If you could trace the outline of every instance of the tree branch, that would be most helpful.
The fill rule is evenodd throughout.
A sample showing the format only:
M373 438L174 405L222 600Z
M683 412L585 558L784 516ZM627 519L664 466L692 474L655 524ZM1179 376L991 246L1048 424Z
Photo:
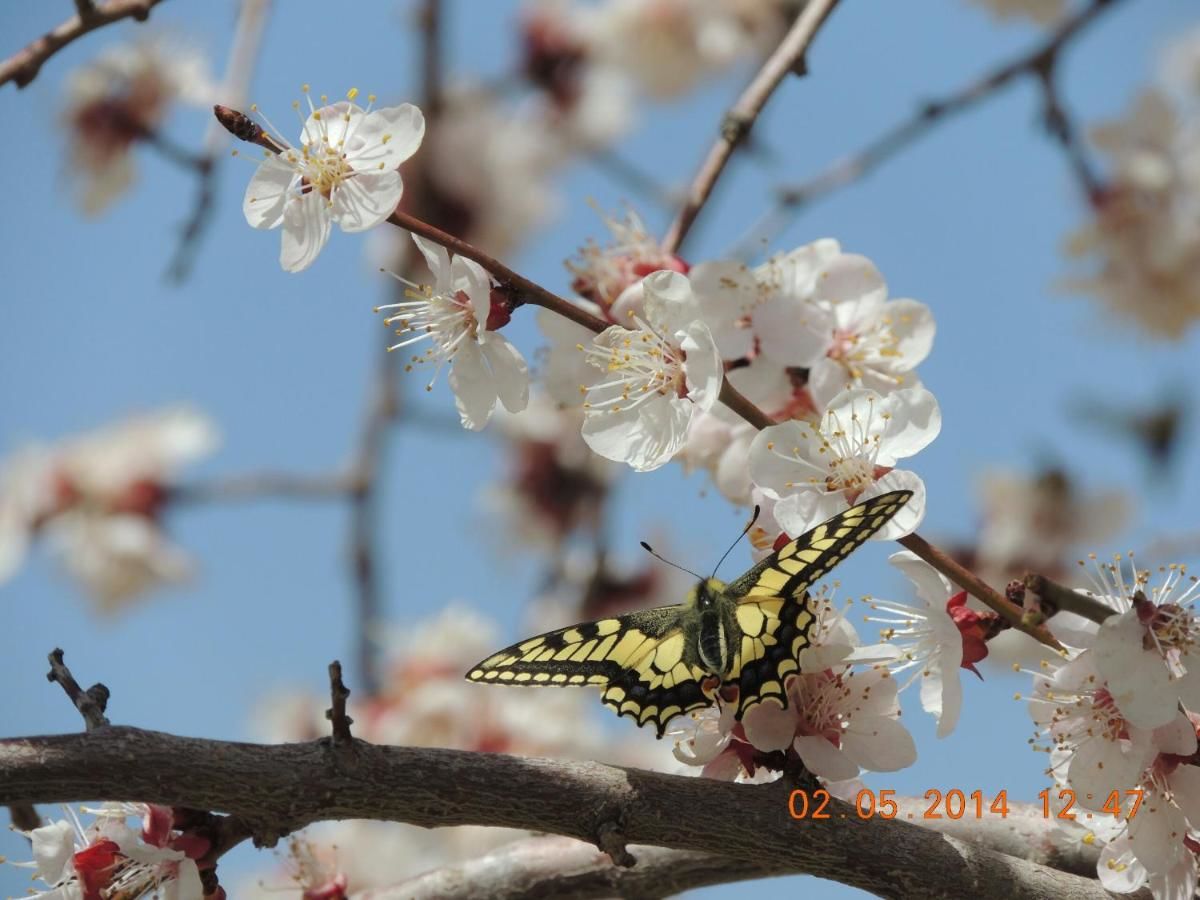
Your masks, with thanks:
M847 803L831 803L829 820L794 820L789 813L787 784L752 786L606 766L450 750L378 746L357 742L356 753L332 763L330 742L260 745L189 738L125 727L110 727L87 733L0 740L0 804L73 801L101 797L223 811L237 817L263 844L319 820L358 818L405 822L425 827L472 824L542 831L598 843L606 830L617 829L628 842L717 855L753 865L768 859L792 870L831 878L885 897L1105 898L1097 881L1058 871L898 820L861 819Z
M348 716L346 709L346 702L350 695L350 691L345 685L342 678L342 670L340 662L336 660L329 665L329 672L331 699L331 707L326 712L326 717L331 723L333 743L344 747L352 745L353 741L350 727L353 723L353 719Z
M778 47L768 58L759 72L722 119L719 137L701 166L687 193L684 204L669 229L662 245L665 253L676 253L712 192L715 185L738 146L745 140L762 110L778 86L790 72L794 72L827 17L839 0L809 0Z
M110 725L104 714L110 694L109 689L101 683L97 683L86 690L82 689L64 662L64 651L57 648L48 655L51 668L47 676L48 681L59 683L85 721L88 731Z
M784 226L798 210L828 193L862 179L883 163L952 118L974 107L1024 76L1034 76L1045 91L1043 113L1051 131L1067 149L1074 169L1087 189L1091 187L1090 168L1080 158L1074 132L1056 95L1049 77L1062 50L1104 12L1121 0L1093 0L1088 5L1065 19L1041 43L1011 60L995 67L958 90L920 105L913 116L885 131L858 151L835 161L823 171L802 184L781 188L777 194L777 208L765 216L739 243L740 252L756 247Z
M1070 612L1097 623L1102 623L1109 617L1116 614L1116 611L1090 597L1059 584L1040 574L1028 574L1023 580L1023 588L1035 597L1045 616L1051 616L1058 612Z
M147 19L152 8L163 0L111 0L100 7L77 0L76 6L80 13L74 16L0 63L0 86L10 81L23 88L33 81L43 64L59 50L86 34L99 28L127 18L143 21ZM85 14L84 6L91 7L91 11Z
M1061 644L1040 622L1031 622L1026 618L1024 610L984 582L976 575L916 533L902 537L897 542L915 554L954 583L981 601L1003 618L1008 625L1029 635L1044 645L1057 649L1062 649Z

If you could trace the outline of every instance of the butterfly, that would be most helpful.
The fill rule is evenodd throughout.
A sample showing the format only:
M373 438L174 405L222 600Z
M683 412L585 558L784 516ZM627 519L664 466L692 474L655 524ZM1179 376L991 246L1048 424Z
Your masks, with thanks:
M739 721L747 710L769 699L786 708L785 678L800 671L799 654L808 644L819 610L807 589L891 520L911 497L912 491L894 491L872 498L836 515L777 550L728 585L714 578L700 579L683 604L650 609L579 624L532 637L497 652L470 669L465 678L475 682L515 685L592 685L602 688L601 702L640 725L653 724L660 739L671 718L712 704L719 695L724 703L736 703L735 716Z

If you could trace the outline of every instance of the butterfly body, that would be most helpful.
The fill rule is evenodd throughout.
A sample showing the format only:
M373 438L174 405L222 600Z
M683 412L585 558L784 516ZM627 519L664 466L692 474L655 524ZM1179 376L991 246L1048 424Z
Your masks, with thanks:
M870 499L832 518L773 553L728 585L714 578L699 580L682 604L639 611L564 628L524 640L485 659L466 674L469 680L485 683L564 686L591 685L602 687L601 702L641 725L653 723L660 738L671 718L712 704L718 698L736 705L735 716L739 721L747 710L768 699L786 708L786 680L800 671L799 660L820 611L806 589L888 522L912 495L907 491L896 491Z

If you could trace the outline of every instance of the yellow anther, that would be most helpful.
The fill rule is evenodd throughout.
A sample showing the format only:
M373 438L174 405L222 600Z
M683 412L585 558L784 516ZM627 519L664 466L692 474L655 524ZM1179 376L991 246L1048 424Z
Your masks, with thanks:
M358 96L359 90L355 87L350 89L347 93L347 99L352 101Z

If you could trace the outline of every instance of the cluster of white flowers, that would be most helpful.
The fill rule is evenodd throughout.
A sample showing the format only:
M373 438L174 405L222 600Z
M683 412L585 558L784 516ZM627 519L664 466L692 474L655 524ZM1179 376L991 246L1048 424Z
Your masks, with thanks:
M108 803L98 808L82 810L95 818L86 828L72 809L66 808L68 817L27 832L34 858L32 862L12 864L33 869L35 878L49 886L47 890L30 890L28 896L48 900L89 900L104 897L136 898L151 895L169 900L203 900L205 895L197 861L202 859L211 846L207 838L177 829L171 808L137 803ZM140 819L141 828L136 831L127 824L130 818ZM219 888L207 900L223 900L224 892Z
M67 82L62 122L68 134L70 163L67 170L76 181L78 203L86 214L99 214L134 182L135 170L132 149L134 144L155 134L176 102L203 105L212 102L213 88L204 58L192 48L174 45L160 39L114 46L85 66L73 72Z
M1200 88L1181 61L1176 67L1180 79L1192 79L1175 94L1149 88L1136 101L1127 118L1094 128L1092 141L1109 159L1108 183L1092 201L1093 220L1069 238L1068 252L1087 261L1088 271L1067 282L1072 289L1096 295L1115 312L1137 323L1152 336L1180 340L1200 318Z
M1197 728L1200 724L1200 619L1192 607L1200 595L1200 584L1180 566L1164 567L1155 578L1150 572L1133 572L1133 558L1117 558L1114 562L1094 565L1092 590L1084 592L1114 612L1099 626L1073 615L1061 614L1050 621L1069 618L1053 630L1069 648L1063 658L1044 662L1035 676L1029 707L1044 749L1051 757L1048 771L1088 814L1087 829L1070 837L1104 844L1097 876L1108 890L1130 893L1148 885L1156 897L1190 897L1197 888L1200 844L1191 836L1200 832L1200 769L1197 765Z
M167 540L160 517L176 470L208 454L217 443L216 429L205 417L183 408L139 416L52 446L32 446L17 452L0 467L0 581L11 577L22 562L32 538L43 533L54 546L68 571L87 589L104 612L114 611L155 586L185 581L192 569L187 557Z
M924 516L924 487L918 475L895 466L927 446L940 431L940 412L934 396L922 386L914 371L931 350L936 325L927 306L912 299L891 299L880 273L865 257L843 252L836 240L821 240L781 255L756 268L730 262L706 262L692 267L666 254L633 217L609 224L617 241L608 249L590 245L572 269L588 306L613 324L598 336L544 314L539 321L551 343L545 375L549 392L562 403L583 401L583 437L597 454L645 472L678 457L688 466L708 469L721 492L734 503L765 506L784 531L796 535L855 502L895 489L911 489L915 496L878 537L888 540L912 532ZM760 431L717 402L725 379L778 424Z
M603 0L589 3L572 0L532 0L523 14L524 72L530 83L545 95L551 122L561 127L564 137L585 149L602 147L625 131L633 119L632 106L639 95L656 101L675 99L695 89L703 81L774 47L799 6L792 0Z
M867 619L884 625L881 644L864 646L851 620L822 594L816 601L821 611L809 645L800 653L801 672L787 681L787 708L767 701L748 710L740 723L734 722L732 707L714 707L695 714L673 729L678 760L701 768L702 775L729 780L761 780L776 777L786 754L795 754L808 770L832 786L858 777L862 771L895 771L915 763L916 749L911 736L900 720L899 691L919 682L921 706L937 719L939 738L952 732L963 701L959 668L972 668L981 639L973 616L963 621L955 614L965 600L940 574L908 552L895 553L890 560L914 584L921 606L872 599L871 607L886 614Z

